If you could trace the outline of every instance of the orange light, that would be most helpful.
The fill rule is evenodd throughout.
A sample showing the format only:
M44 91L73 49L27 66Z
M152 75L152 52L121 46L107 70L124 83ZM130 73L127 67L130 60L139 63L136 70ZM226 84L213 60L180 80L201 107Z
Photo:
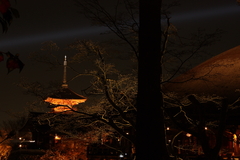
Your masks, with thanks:
M60 138L58 135L55 135L55 140L61 140L61 136Z
M52 109L56 112L61 112L70 111L71 109L71 107L68 108L68 107L59 106Z
M78 103L83 103L87 100L85 99L61 99L48 97L45 101L46 102L48 102L55 105L63 105L72 106L80 104Z
M189 133L186 134L187 137L191 137L192 135Z
M236 142L237 142L237 135L235 134L233 134L233 141Z

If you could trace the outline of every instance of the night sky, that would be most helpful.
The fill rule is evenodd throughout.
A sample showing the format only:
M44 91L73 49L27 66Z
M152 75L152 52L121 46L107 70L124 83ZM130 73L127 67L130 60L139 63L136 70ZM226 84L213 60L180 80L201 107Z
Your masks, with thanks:
M9 51L14 54L18 53L20 54L20 58L25 64L23 71L19 74L17 69L7 75L7 70L5 66L6 61L0 63L0 73L2 77L0 80L1 87L0 102L0 113L1 119L8 119L13 118L4 111L22 111L27 104L27 102L34 98L34 96L24 95L21 88L16 87L13 83L18 83L21 78L27 78L33 81L47 82L49 80L62 80L62 70L46 71L47 67L29 61L28 56L31 52L39 51L42 43L48 41L52 41L57 43L62 48L78 39L85 39L100 40L105 36L99 34L105 30L95 26L91 26L89 22L82 16L78 13L78 9L71 0L29 0L19 1L11 0L12 6L18 10L20 14L20 18L14 19L7 33L0 35L0 51L5 52ZM240 6L238 6L235 0L182 0L181 6L175 7L172 13L172 23L177 27L179 32L183 35L187 35L195 31L200 27L205 29L210 32L218 28L225 31L220 42L218 42L209 49L210 54L209 57L204 57L200 62L236 46L239 45L240 35ZM77 92L86 86L81 85L77 87L70 83L69 87Z

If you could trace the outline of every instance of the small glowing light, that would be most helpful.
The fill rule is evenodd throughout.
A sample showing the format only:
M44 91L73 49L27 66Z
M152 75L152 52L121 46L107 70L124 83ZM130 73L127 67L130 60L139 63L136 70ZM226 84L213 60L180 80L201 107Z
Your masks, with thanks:
M206 130L209 128L205 127L205 131Z
M124 156L122 153L118 156L121 158L125 157Z
M126 134L129 135L128 131Z
M22 137L19 137L19 140L22 140Z
M189 133L186 134L187 137L191 137L192 135Z
M61 136L60 138L58 135L55 135L55 140L61 140Z
M35 140L31 140L28 142L33 143L35 142Z
M167 127L166 130L170 130L170 127Z
M19 148L23 147L22 146L22 144L19 144Z
M233 134L233 141L236 142L237 142L237 135L235 134Z

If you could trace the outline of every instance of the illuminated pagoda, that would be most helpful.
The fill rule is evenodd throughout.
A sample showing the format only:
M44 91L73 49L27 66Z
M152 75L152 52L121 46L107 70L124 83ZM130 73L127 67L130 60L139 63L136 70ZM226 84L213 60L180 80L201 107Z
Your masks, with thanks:
M68 88L67 79L66 77L67 73L67 58L65 55L64 62L64 66L63 81L62 85L59 91L53 95L50 96L45 99L45 103L46 102L50 103L50 108L52 108L52 111L55 112L62 112L71 111L72 109L76 110L72 107L81 103L84 103L87 99L87 98L83 96L76 93Z

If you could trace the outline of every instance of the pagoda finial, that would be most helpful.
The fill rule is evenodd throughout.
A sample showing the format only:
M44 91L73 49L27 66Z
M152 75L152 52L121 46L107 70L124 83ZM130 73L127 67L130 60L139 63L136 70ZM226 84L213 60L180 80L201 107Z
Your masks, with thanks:
M62 86L63 88L67 88L68 86L66 78L67 74L67 57L65 54L64 61L64 66L63 77L63 81Z

